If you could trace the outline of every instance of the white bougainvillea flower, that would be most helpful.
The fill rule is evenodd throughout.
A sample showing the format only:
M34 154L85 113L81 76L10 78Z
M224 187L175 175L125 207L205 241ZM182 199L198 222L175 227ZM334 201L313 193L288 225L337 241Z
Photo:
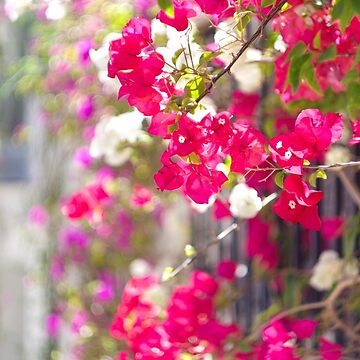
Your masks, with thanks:
M139 278L149 275L152 271L152 267L149 263L149 262L144 259L140 258L137 258L132 261L129 265L129 271L131 276L134 277L141 277Z
M342 279L343 275L343 260L339 258L339 256L337 252L333 250L327 250L322 252L317 263L313 269L313 273L309 282L311 286L317 290L322 291L329 290L335 284Z
M90 146L90 155L94 158L99 158L104 157L105 162L109 165L114 166L119 166L125 163L130 158L132 151L130 144L140 141L144 141L148 139L147 134L142 129L142 122L144 117L140 112L132 111L121 115L103 119L96 125L95 134Z
M240 183L234 187L230 195L229 199L230 207L230 211L233 216L245 219L249 219L255 217L262 208L262 201L255 189L250 187L244 183Z
M343 146L339 145L332 145L328 151L326 152L325 159L325 164L328 165L339 163L345 163L350 161L351 157L351 153L349 149Z

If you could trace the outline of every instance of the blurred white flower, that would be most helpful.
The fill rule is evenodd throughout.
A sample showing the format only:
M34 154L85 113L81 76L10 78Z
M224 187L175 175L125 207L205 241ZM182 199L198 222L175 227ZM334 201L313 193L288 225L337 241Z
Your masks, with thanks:
M45 12L45 15L47 19L56 21L62 19L66 14L66 7L64 1L58 0L50 0L48 4L47 8Z
M234 187L231 193L229 198L230 206L230 210L233 216L242 218L247 219L255 217L262 208L262 201L255 189L250 187L244 183L240 183Z
M322 252L317 263L314 267L312 276L309 282L311 286L317 290L321 291L328 290L337 282L342 279L343 275L343 260L339 258L338 253L333 250L327 250Z
M22 15L32 3L32 0L5 0L4 9L6 15L11 21L15 21L19 18L18 17Z
M349 149L343 146L339 145L332 145L325 155L325 161L326 165L328 165L340 163L345 163L350 161L351 157L351 153Z
M130 157L133 150L129 144L148 139L147 134L142 129L142 122L144 117L140 112L132 111L121 115L103 119L96 125L95 134L90 146L90 155L94 158L104 157L106 163L112 166L119 166L125 163Z
M152 268L149 263L145 260L140 258L138 258L134 260L129 264L129 271L131 276L134 277L143 277L151 273L152 269Z
M280 35L279 34L274 44L274 49L282 53L284 53L286 51L287 47L286 43L283 41L283 37Z

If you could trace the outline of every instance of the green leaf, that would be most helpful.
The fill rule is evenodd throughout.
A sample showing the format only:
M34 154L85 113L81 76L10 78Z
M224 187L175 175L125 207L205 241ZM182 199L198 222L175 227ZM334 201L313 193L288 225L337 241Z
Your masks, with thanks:
M310 165L310 161L309 161L305 159L304 158L303 165L305 166L309 166Z
M185 50L185 48L181 48L181 49L176 50L173 56L172 57L172 63L176 66L177 61L180 56Z
M337 0L333 8L332 13L332 19L334 20L339 19L340 23L340 27L343 32L345 29L349 24L351 20L356 14L357 12L359 15L359 0Z
M316 76L311 58L309 58L307 62L303 65L301 73L303 78L314 91L318 93L322 93L321 92Z
M284 171L280 171L275 175L274 179L275 183L279 188L283 189L283 185L285 172Z
M327 180L327 175L324 170L320 169L319 169L315 171L315 172L310 175L309 179L309 183L314 187L316 187L316 180L319 178Z
M306 50L307 48L304 42L300 41L299 41L290 52L287 57L288 60L291 60L292 58L296 58L303 54Z
M303 54L298 57L294 58L290 61L290 63L288 75L288 83L290 83L293 93L297 91L301 81L302 70L304 66L311 56L311 54Z
M322 32L318 31L315 37L314 36L313 45L315 49L320 49L321 45L321 38L320 33Z
M321 53L317 59L317 62L321 62L329 60L336 58L337 53L336 52L336 46L333 44L323 52Z
M165 11L166 14L170 17L174 17L174 8L172 0L157 0L158 4L161 9Z
M262 0L261 3L261 7L263 8L273 4L274 2L274 0Z
M193 99L197 99L206 89L206 86L204 80L201 76L196 76L196 77L188 82L185 87L186 94Z
M355 11L359 16L360 12L360 1L358 0L350 0L350 1L352 4L352 6Z
M199 62L199 66L206 64L214 58L221 54L221 52L219 51L214 52L212 51L205 51L200 57Z
M249 12L244 12L246 13L236 13L235 16L237 20L237 28L241 34L245 29L247 25L248 25L252 18L253 14Z

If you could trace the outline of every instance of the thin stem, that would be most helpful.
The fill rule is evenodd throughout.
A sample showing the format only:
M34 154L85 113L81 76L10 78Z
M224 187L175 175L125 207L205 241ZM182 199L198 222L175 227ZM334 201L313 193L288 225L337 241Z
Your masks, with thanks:
M166 280L172 279L194 262L198 258L206 254L209 248L221 242L225 238L239 227L239 223L233 223L220 233L203 248L201 250L195 251L194 255L185 259L179 266L174 269L171 273L166 275ZM264 207L274 200L279 195L275 192L265 197L262 201L262 206Z
M219 234L202 249L198 251L192 256L187 258L165 278L168 280L173 278L176 276L185 269L191 264L198 258L203 255L207 252L209 248L217 244L227 236L239 227L237 223L233 223Z
M340 171L338 170L342 168L353 167L360 167L360 161L350 161L352 162L340 163L336 163L328 165L320 165L308 166L304 166L304 169L321 170L319 169L326 171ZM284 170L283 168L275 167L264 167L262 168L254 168L248 169L248 172L269 171L280 171Z
M285 4L288 0L282 0L278 5L273 8L271 12L267 15L251 38L244 44L236 54L231 62L219 73L213 78L211 83L209 84L207 88L196 100L197 103L204 98L208 94L209 94L212 89L218 80L226 74L230 72L233 66L237 61L244 53L255 41L262 33L265 27L281 9Z
M339 169L338 173L337 174L345 188L351 196L354 201L360 209L360 191L358 187L343 169Z
M360 284L360 276L343 280L337 284L337 285L334 289L326 299L322 301L305 304L300 305L292 308L287 309L279 313L272 318L266 323L261 326L246 338L250 341L254 341L257 339L259 330L263 328L271 322L280 320L291 315L312 310L317 310L322 309L327 310L330 317L334 320L335 326L342 329L348 336L357 341L360 341L360 335L356 334L344 321L340 319L336 312L335 304L337 300L343 293L346 289L354 286Z

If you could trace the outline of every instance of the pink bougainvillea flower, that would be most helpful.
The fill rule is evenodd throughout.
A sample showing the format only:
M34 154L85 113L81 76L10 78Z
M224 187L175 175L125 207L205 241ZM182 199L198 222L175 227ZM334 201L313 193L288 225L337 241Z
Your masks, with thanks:
M76 48L78 56L78 60L81 65L84 66L88 65L90 62L90 58L89 54L90 50L94 48L95 44L93 40L91 39L84 39L80 41L77 44Z
M278 265L279 261L279 247L277 243L270 239L270 234L271 228L270 224L264 221L258 216L248 221L248 234L246 244L247 255L251 258L258 258L260 265L269 270L273 269Z
M61 318L60 314L56 313L52 313L48 315L46 321L46 327L47 333L50 338L54 338L58 335L60 328L61 322Z
M191 1L183 1L173 0L174 12L174 17L169 17L164 10L160 10L157 17L163 23L173 27L178 31L182 31L186 30L189 24L188 19L196 16L198 14L194 8L195 4Z
M231 335L240 336L241 332L237 326L223 324L217 319L215 311L215 299L219 286L216 280L206 273L199 271L194 271L191 276L189 284L175 287L170 297L166 308L162 310L160 306L153 303L147 294L152 291L158 291L159 281L153 276L131 279L125 287L123 293L122 298L110 329L111 335L117 339L124 339L135 358L150 360L156 358L167 360L177 359L181 353L185 352L195 355L201 355L213 352L222 354L225 341Z
M69 225L64 228L60 231L58 235L59 241L59 249L60 253L68 256L75 262L83 262L86 258L88 246L90 245L90 241L89 237L85 231L78 227L73 226Z
M350 122L353 133L352 137L349 141L349 145L354 145L360 143L360 119L359 119L355 122Z
M231 113L236 117L251 117L255 116L257 110L260 103L260 98L259 94L255 93L250 94L244 93L239 90L233 91L232 99L232 103L229 109L230 114Z
M321 226L321 221L318 214L318 204L322 198L323 194L321 191L310 190L306 184L299 175L289 175L284 182L284 189L281 193L280 199L277 202L273 207L275 213L283 219L290 222L303 224L301 225L312 230L320 230Z
M155 181L158 187L161 191L166 190L173 190L177 189L183 185L185 181L186 172L176 163L172 161L169 152L165 151L162 156L161 159L163 166L154 176Z
M283 219L290 222L295 223L293 224L299 223L308 228L312 230L320 230L321 226L321 221L318 214L318 205L306 206L299 204L295 195L291 194L286 191L282 191L280 198L277 202L273 207L276 214Z
M276 136L269 141L269 147L273 160L281 167L294 174L301 175L304 159L309 160L319 156L322 152L327 150L331 144L337 141L341 138L344 126L341 114L330 113L323 115L318 109L308 109L302 111L298 116L295 122L294 131Z
M321 355L324 360L337 360L341 359L342 355L343 349L340 345L329 341L326 338L322 337L320 339L320 351Z
M129 21L122 31L122 36L118 39L114 40L110 43L109 54L108 72L110 77L115 77L118 72L122 70L129 70L134 69L139 66L141 62L141 58L140 56L141 50L148 46L152 42L151 35L151 29L150 22L144 18L137 17Z
M266 160L267 156L265 149L266 138L260 131L250 127L236 124L234 136L226 152L232 157L231 171L242 173L244 173L247 169L256 167Z
M283 319L270 322L270 324L263 329L263 342L261 351L262 353L263 359L296 360L301 360L295 353L296 348L295 346L297 338L298 340L304 339L312 337L312 336L317 325L316 321L305 319L301 320L293 319Z
M230 121L233 115L229 112L225 111L212 116L209 114L204 117L199 124L203 127L203 129L205 140L213 149L215 151L217 151L219 147L225 148L234 135L233 127ZM209 146L205 147L205 152L209 152Z
M64 260L63 259L60 255L54 255L51 259L50 269L50 273L52 280L56 282L62 280L63 277L65 272Z
M148 129L148 132L152 135L159 136L165 139L171 138L170 137L169 126L170 126L174 125L177 117L177 113L168 113L160 112L152 116L150 125Z
M90 119L94 112L94 105L93 98L90 96L86 96L79 102L77 110L77 118L82 121L86 121L89 119Z
M226 280L230 281L234 281L236 277L236 274L235 274L237 266L236 262L232 260L228 259L224 259L217 264L216 273L217 271L218 276Z
M310 190L307 184L302 180L300 176L296 175L288 175L284 181L284 188L290 193L294 193L299 204L306 206L311 206L315 205L320 202L323 196L323 191Z
M47 224L48 220L48 213L45 207L41 205L35 205L30 209L29 214L29 221L34 224L41 226L45 226Z
M327 150L329 146L340 139L342 135L344 127L342 116L340 114L330 113L324 115L317 109L308 109L300 112L300 113L297 117L295 124L295 132L302 138L298 140L304 141L305 145L308 150L307 158L315 157L318 152Z
M76 219L80 218L89 213L89 212L91 208L88 199L83 193L79 192L74 194L73 194L69 200L63 205L62 210L64 214L65 215L69 218L72 219Z
M153 195L152 191L138 184L134 184L134 191L131 197L130 201L131 205L135 208L141 208L148 205L152 202L153 196Z
M229 1L227 0L195 0L205 14L217 15L221 15L229 6Z
M216 199L213 206L213 215L216 220L224 219L227 218L232 217L232 215L230 211L230 206L228 202L223 201L219 199Z
M72 194L69 200L65 201L62 207L63 214L69 218L74 220L82 218L86 216L91 216L95 210L108 200L111 198L104 189L101 184L93 184L85 187L82 191Z
M184 193L188 196L195 202L199 204L207 204L211 196L219 192L223 184L227 181L227 177L223 172L216 170L209 169L206 165L194 165L194 164L189 167L190 173L186 181L184 189Z
M194 121L185 115L182 115L178 123L178 129L173 132L169 146L169 150L171 154L176 154L180 156L186 156L192 153L199 153L202 145L205 139L203 128L198 124Z
M344 218L340 216L335 216L337 217L330 217L322 218L322 221L321 234L324 240L334 240L337 238L342 236L344 232L344 228L345 222Z
M301 142L299 142L299 139L293 131L289 133L279 135L269 140L269 149L273 160L282 168L287 170L293 174L302 174L302 168L306 151L303 147Z
M74 157L75 162L82 167L87 168L92 165L93 161L93 159L90 154L89 149L90 148L86 146L78 148L75 152Z

